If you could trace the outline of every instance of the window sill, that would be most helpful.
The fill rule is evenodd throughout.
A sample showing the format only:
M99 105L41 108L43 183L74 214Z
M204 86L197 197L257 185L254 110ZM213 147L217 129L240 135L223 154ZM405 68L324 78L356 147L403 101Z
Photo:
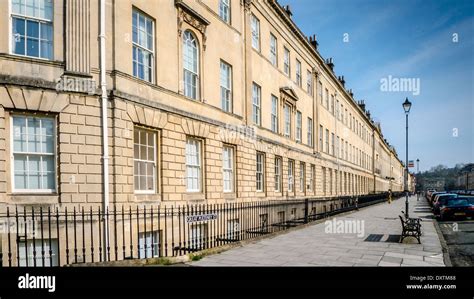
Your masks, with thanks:
M226 200L235 200L237 197L235 192L226 192L224 193L223 194L223 198Z
M134 201L138 202L151 201L160 201L161 199L161 194L157 193L135 193L134 196Z
M196 192L194 193L190 192L186 194L185 195L185 199L188 201L194 201L205 200L205 194L201 192Z
M152 80L153 81L149 81L147 80L134 75L133 76L133 72L131 76L135 79L141 82L143 82L147 84L154 85L155 85L154 81Z
M1 55L1 57L9 58L10 59L14 60L27 62L32 63L38 63L50 65L63 66L64 62L52 59L48 59L39 57L29 56L12 53L6 53Z
M11 201L16 204L34 205L37 204L58 204L59 202L59 195L56 193L42 193L44 194L38 193L12 193L10 196Z

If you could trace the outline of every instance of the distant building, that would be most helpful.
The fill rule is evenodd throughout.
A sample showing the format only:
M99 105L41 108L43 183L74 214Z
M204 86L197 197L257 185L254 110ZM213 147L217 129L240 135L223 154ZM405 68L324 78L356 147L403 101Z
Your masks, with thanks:
M445 183L445 179L443 178L426 178L423 180L424 184L424 188L425 190L432 189L440 190L444 189Z
M456 186L460 189L474 189L474 163L470 163L463 167L459 172L457 177Z

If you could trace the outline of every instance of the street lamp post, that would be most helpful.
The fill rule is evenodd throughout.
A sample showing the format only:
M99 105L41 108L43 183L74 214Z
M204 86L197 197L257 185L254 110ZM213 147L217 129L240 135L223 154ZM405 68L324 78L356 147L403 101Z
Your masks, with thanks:
M405 214L406 218L409 218L409 211L408 190L408 115L412 105L410 101L409 101L407 97L405 101L402 105L405 112L406 118L406 150L405 171L405 192L406 196L405 207Z
M417 161L417 171L416 178L415 191L417 195L417 200L418 202L419 198L420 193L419 195L420 190L418 181L419 169L419 163L420 161L417 157L416 163Z

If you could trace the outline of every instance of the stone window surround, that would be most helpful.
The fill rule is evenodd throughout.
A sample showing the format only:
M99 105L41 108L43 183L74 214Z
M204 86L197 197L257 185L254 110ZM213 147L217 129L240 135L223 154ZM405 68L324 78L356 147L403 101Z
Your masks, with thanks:
M222 98L221 99L221 108L224 112L228 113L233 114L234 110L233 91L233 68L231 64L226 61L222 59L220 59L220 73L223 69L222 66L223 66L229 70L229 86L226 87L222 85L221 79L222 73L221 72L220 74L220 84L221 94L222 92L222 88L225 88L229 93L229 111L226 111L222 105ZM222 93L221 96L222 97Z
M260 20L253 14L251 14L250 21L251 38L251 42L252 48L258 52L261 52L261 35ZM253 29L254 23L256 25L255 29L256 29L255 35ZM255 42L258 44L254 45L254 43Z
M295 169L296 171L295 160L293 159L288 159L287 162L287 196L292 196L292 197L296 195L296 191L295 176ZM290 181L290 172L291 174L291 184ZM290 189L290 184L292 188ZM291 173L290 171L291 169Z
M40 61L54 61L55 57L55 44L54 39L55 31L57 26L53 26L57 21L55 16L55 12L54 1L53 1L51 9L52 9L52 19L46 19L38 17L35 17L24 14L18 14L13 12L12 5L12 0L7 0L8 2L7 6L8 6L10 10L8 15L9 21L8 20L9 25L7 27L9 31L8 34L9 39L8 48L9 46L8 52L10 55L32 59ZM52 32L53 36L51 48L52 54L51 52L52 58L46 58L38 56L31 56L27 55L25 50L25 54L18 54L14 53L13 48L12 41L11 43L13 31L13 17L23 18L26 20L32 20L37 21L41 23L50 23L52 27ZM25 24L25 38L27 29ZM25 48L26 46L26 37L25 39Z
M150 16L141 10L134 6L132 8L132 16L136 13L138 18L141 14L145 18L149 19L151 21L152 31L152 49L147 48L137 42L133 42L133 20L132 23L132 49L136 46L137 52L139 48L147 52L151 53L151 61L152 59L151 68L151 77L149 81L145 78L140 78L138 74L138 64L137 67L137 73L136 77L133 73L133 66L135 57L132 56L132 76L140 80L143 80L150 83L155 84L156 82L156 58L155 54L156 50L156 40L155 19ZM137 39L139 30L137 26ZM137 18L137 24L139 21ZM138 51L136 55L138 56ZM133 54L133 49L132 52Z
M281 135L285 135L285 125L284 108L287 104L290 108L290 140L296 140L295 132L292 132L292 128L297 126L293 126L296 120L297 106L296 104L298 100L296 94L292 88L286 87L281 87L280 90L280 102L279 100L280 108L279 115L281 115L284 117L280 117L280 123L282 120L283 125L280 124L280 128L283 128L280 133ZM302 137L304 132L301 132Z
M260 156L262 157L261 164L261 177L262 175L261 182L262 187L259 191L257 187L256 188L256 195L265 197L267 189L266 186L267 181L266 180L266 157L265 152L256 151L255 158L255 167L256 165L255 171L256 175L258 170L257 167L258 162L257 157ZM256 180L256 184L255 186L257 186L257 182Z
M300 185L300 189L299 191L305 195L306 195L307 188L306 183L307 178L306 169L306 163L304 162L300 162L299 165L300 169L299 174L300 178L299 179ZM300 183L302 182L303 184Z
M58 185L58 127L57 123L58 119L55 114L53 116L41 113L33 113L22 111L24 112L14 112L9 115L10 120L9 125L9 136L10 138L8 146L11 150L10 161L11 165L13 166L15 161L14 158L15 150L14 152L13 138L14 130L13 121L10 121L15 117L36 117L46 119L53 119L53 136L52 134L53 149L52 153L48 153L47 155L52 155L54 163L54 189L22 189L14 190L14 180L15 172L14 167L12 167L11 172L11 183L12 193L17 194L53 194L57 193ZM28 156L33 156L29 150L28 152L19 152ZM36 152L32 152L34 153L40 156L45 156L46 153Z
M59 162L58 164L59 153L58 149L59 123L58 114L53 112L41 111L43 109L37 109L37 111L20 111L15 109L11 110L5 107L5 126L7 133L5 136L6 151L5 152L6 157L12 157L12 149L10 145L12 141L11 138L11 129L7 129L12 127L12 115L22 115L20 114L30 115L53 116L55 120L55 133L56 151L55 149L56 190L52 192L25 192L19 191L13 192L13 182L12 159L6 159L5 172L11 175L6 175L7 189L6 195L9 195L11 201L16 204L30 204L34 203L50 205L59 204L59 179L58 181L59 173Z
M274 182L275 182L274 189L274 193L281 196L281 195L283 191L283 158L280 156L275 155L274 160L275 161L274 164L275 177ZM276 178L277 176L276 171L278 171L279 182L278 183L278 190L277 187L277 182ZM277 167L277 160L278 162L278 170Z
M193 199L200 199L202 194L203 196L205 193L205 175L206 171L204 171L205 169L205 149L204 140L201 138L193 136L186 136L186 143L190 140L194 140L198 142L199 150L199 155L200 153L199 159L200 165L199 163L200 171L200 190L198 191L188 191L186 187L186 192L192 200ZM185 169L185 176L187 181L186 171Z
M234 199L236 198L237 190L237 174L238 176L237 169L237 163L236 159L237 155L237 146L232 144L224 143L222 144L223 151L225 147L230 148L232 148L232 190L230 191L223 191L223 195L225 199Z
M199 76L198 97L194 100L206 103L204 92L203 82L205 82L205 75L202 67L205 65L205 55L202 54L206 49L206 43L207 37L206 30L210 22L190 7L182 0L176 0L175 5L177 9L178 33L177 37L178 41L178 53L180 53L180 58L178 61L178 69L183 71L183 45L182 41L183 33L187 30L193 33L198 45L198 57L199 62L198 69ZM180 70L178 80L180 82L184 82L184 74ZM184 95L184 85L180 84L179 89L179 94Z
M219 14L220 19L225 22L225 23L230 25L232 21L232 9L231 7L232 5L230 0L226 0L226 4L224 0L219 0L218 8ZM227 7L227 21L226 18L225 20L223 15L221 15L222 9L225 7Z
M161 149L160 151L161 145L160 141L161 139L161 131L155 128L151 128L140 124L134 124L134 130L136 129L145 130L151 132L155 134L155 163L155 189L151 192L137 190L136 191L134 187L134 196L139 197L145 195L152 195L161 194L161 159L160 161L161 153Z

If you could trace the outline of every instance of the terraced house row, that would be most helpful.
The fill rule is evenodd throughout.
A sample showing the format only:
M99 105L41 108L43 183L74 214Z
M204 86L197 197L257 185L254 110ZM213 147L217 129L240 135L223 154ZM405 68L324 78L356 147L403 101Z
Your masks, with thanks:
M299 30L288 7L282 7L277 1L233 0L105 1L105 9L101 10L99 0L8 0L0 2L0 179L0 203L3 212L7 206L31 206L56 207L110 204L131 205L161 204L167 205L332 197L403 190L403 166L395 150L384 138L380 124L373 121L363 101L356 101L352 92L346 88L344 78L335 74L333 61L320 56L315 35L308 38Z

